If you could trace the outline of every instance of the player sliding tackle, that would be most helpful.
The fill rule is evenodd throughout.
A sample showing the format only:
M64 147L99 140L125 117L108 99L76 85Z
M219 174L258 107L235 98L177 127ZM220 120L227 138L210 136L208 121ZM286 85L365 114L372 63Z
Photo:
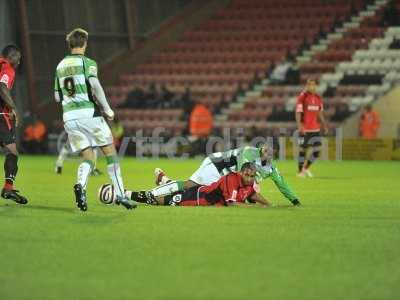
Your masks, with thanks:
M87 47L88 33L82 29L74 29L66 38L71 54L65 57L58 65L56 70L55 89L55 94L56 102L62 102L64 126L73 152L79 151L85 160L79 165L77 177L77 182L74 186L75 197L78 208L83 211L87 210L86 188L89 174L91 173L94 167L94 157L93 148L99 147L105 156L107 161L107 170L114 187L117 196L116 203L121 204L128 209L136 208L136 204L125 196L123 183L119 164L117 158L112 135L109 127L101 114L97 103L95 99L99 102L105 116L110 120L114 119L114 114L107 101L102 87L97 77L97 66L96 62L84 56Z
M256 175L255 182L259 184L262 179L271 178L282 194L294 205L300 205L299 199L292 191L272 161L273 149L266 144L259 148L248 146L223 152L214 153L205 158L197 171L186 181L173 181L166 176L163 170L158 168L155 170L156 182L159 186L151 191L154 196L162 195L167 196L177 192L181 192L192 187L197 187L200 185L208 185L219 180L223 176L230 173L239 171L245 163L250 162L255 164L256 170Z

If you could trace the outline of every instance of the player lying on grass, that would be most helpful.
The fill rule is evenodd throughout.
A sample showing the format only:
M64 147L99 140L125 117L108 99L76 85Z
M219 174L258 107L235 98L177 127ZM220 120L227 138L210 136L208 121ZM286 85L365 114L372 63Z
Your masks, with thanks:
M259 148L248 146L223 152L214 153L205 158L197 171L186 181L173 181L166 176L164 171L159 168L155 169L156 183L159 187L154 189L154 193L158 195L168 195L201 185L208 185L219 180L224 175L241 170L244 163L249 162L254 163L256 167L256 183L260 183L260 181L270 177L282 194L294 205L300 205L300 201L290 188L272 161L273 151L272 147L265 144Z
M264 206L270 206L269 202L261 195L256 191L255 184L255 179L257 170L255 164L247 162L243 164L239 172L233 172L223 176L217 181L208 185L198 185L170 195L162 195L154 194L154 190L137 192L128 190L124 193L133 200L139 202L155 205L184 206L209 206L213 205L220 206L226 206L239 204L243 204L247 201L259 203ZM109 189L113 193L111 185L103 185L100 190L100 199L103 203L106 198L110 199L114 196L110 197L101 192L103 189L109 187Z

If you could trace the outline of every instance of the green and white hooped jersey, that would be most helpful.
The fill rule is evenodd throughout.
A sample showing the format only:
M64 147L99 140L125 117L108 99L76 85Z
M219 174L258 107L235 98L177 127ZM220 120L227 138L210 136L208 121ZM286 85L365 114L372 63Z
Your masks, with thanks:
M284 196L291 201L297 199L297 197L290 188L272 161L264 163L261 160L261 149L259 148L248 146L231 150L225 152L213 153L208 157L215 166L221 176L234 171L239 171L244 163L251 162L255 164L257 170L256 173L256 182L258 183L267 178L271 178L272 180Z
M271 161L263 166L261 158L260 148L253 147L249 146L244 146L246 147L234 149L224 152L220 152L209 155L210 159L214 164L221 176L225 175L231 172L236 172L240 170L243 164L247 162L251 162L255 164L257 169L257 182L258 182L265 178L269 177L272 172L274 167Z
M56 69L55 84L55 90L58 94L63 108L63 118L64 122L72 120L97 117L101 115L96 103L94 102L89 81L89 77L97 77L97 65L95 61L82 55L68 55L59 63Z

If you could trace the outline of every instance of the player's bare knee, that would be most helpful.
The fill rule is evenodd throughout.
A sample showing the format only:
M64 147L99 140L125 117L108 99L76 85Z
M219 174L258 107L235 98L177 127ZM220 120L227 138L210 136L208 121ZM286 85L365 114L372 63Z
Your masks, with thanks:
M161 197L155 197L155 199L158 205L165 205L165 197L159 196Z
M83 150L82 149L81 154L84 160L89 160L94 162L94 156L93 149L91 148L87 148Z
M116 151L114 145L108 145L100 147L101 150L105 156L111 156L116 155Z
M17 149L16 144L9 144L4 147L4 153L5 155L10 154L14 154L12 155L18 156L19 154Z

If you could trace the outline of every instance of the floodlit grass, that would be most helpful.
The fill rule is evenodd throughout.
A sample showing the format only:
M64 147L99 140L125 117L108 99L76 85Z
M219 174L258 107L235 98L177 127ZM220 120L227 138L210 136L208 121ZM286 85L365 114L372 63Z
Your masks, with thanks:
M400 294L400 195L399 188L400 162L318 162L312 169L317 178L303 179L295 177L296 165L292 161L276 163L280 170L298 195L303 204L301 208L291 207L269 180L263 183L263 194L275 204L275 208L245 207L218 208L208 207L157 207L141 206L133 212L117 206L104 206L97 199L97 188L108 180L107 176L91 177L89 183L89 211L81 214L75 207L72 190L75 179L77 160L67 161L63 175L58 176L53 173L54 157L24 157L20 158L20 173L16 184L31 201L24 207L0 198L0 300L31 299L190 299L342 299L396 299ZM187 178L197 167L200 161L142 160L124 159L122 163L125 185L129 189L150 188L153 184L153 168L160 165L172 178ZM99 162L100 169L105 170L104 161Z

